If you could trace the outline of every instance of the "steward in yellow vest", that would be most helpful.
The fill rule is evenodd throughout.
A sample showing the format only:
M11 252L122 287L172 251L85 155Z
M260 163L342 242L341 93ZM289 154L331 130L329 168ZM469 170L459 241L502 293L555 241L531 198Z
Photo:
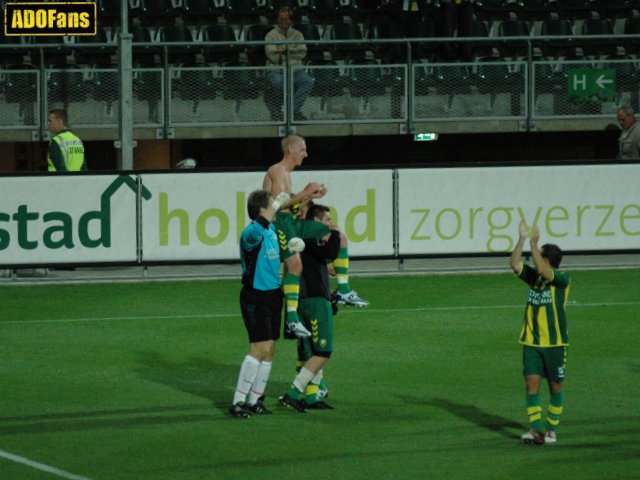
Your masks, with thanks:
M67 129L68 116L66 111L62 109L54 109L49 112L48 119L48 127L53 136L50 141L48 149L48 171L83 171L87 170L85 158L84 146L81 139Z

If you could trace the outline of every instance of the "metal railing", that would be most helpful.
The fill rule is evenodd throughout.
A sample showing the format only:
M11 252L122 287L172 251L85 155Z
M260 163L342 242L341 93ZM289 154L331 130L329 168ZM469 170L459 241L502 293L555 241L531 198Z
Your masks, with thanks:
M501 57L498 53L505 38L474 38L313 41L324 52L306 65L271 69L261 65L217 62L183 65L169 62L175 52L188 47L197 57L205 47L222 47L223 42L134 43L133 49L134 63L138 55L151 54L155 60L154 67L134 68L130 79L133 89L133 123L135 128L155 128L166 134L177 127L278 125L290 129L294 126L371 123L396 123L411 131L419 122L517 121L530 130L538 119L613 117L618 105L629 104L637 109L640 87L637 57L632 56L563 57L546 58L534 55L549 48L580 47L603 37L583 36L579 37L509 37L509 45L521 45L526 57ZM0 44L0 55L8 51L37 59L39 64L4 65L0 70L0 130L39 130L46 138L46 114L50 108L63 107L71 109L74 128L114 128L118 126L118 82L127 80L117 68L91 64L91 59L117 52L114 44L66 44L62 45ZM594 70L608 69L615 71L615 97L572 100L568 91L568 74L571 69ZM474 48L487 48L493 53L471 62L437 62L431 54L445 43L470 42ZM311 78L313 85L299 113L294 111L298 75L301 71ZM52 63L47 59L62 52L69 58L89 58L84 65ZM606 38L615 45L632 45L640 43L640 36L625 35ZM273 89L266 80L273 71L282 76L282 90ZM238 42L241 49L262 48L269 42ZM395 59L385 59L385 49L392 51Z

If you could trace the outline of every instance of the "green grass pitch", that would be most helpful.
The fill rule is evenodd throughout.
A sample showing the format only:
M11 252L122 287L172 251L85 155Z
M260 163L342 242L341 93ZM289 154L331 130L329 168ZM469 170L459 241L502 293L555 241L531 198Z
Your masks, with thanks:
M300 414L277 406L277 399L294 379L295 342L280 340L265 400L275 415L238 420L227 415L240 364L249 347L238 307L239 281L162 282L0 287L0 478L10 480L73 478L129 480L262 478L280 480L310 478L337 479L640 479L640 270L572 271L572 289L568 313L571 345L567 364L566 401L556 446L526 447L517 441L526 428L520 345L516 343L528 287L510 274L353 278L360 295L371 300L369 309L342 309L336 319L335 353L326 370L333 410ZM543 389L544 407L549 394Z

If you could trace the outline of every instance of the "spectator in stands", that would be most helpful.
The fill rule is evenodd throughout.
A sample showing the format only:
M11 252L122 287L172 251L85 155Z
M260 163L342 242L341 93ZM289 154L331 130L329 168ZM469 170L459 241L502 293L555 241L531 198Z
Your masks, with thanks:
M457 30L457 37L467 37L472 36L472 30L474 15L474 4L475 0L441 0L441 34L445 37L453 37ZM443 60L448 61L461 60L468 61L472 61L472 56L471 43L466 42L444 44L443 49Z
M277 67L268 73L267 80L269 87L265 100L271 112L272 119L277 120L282 119L282 107L283 103L282 94L284 80L282 66L289 64L293 66L302 65L308 49L304 43L299 44L270 44L265 46L265 50L268 66ZM301 32L291 27L293 20L293 10L287 6L283 6L278 10L276 27L267 33L265 41L304 41L304 37ZM301 113L301 109L314 85L314 79L303 69L295 69L293 75L294 94L293 99L293 111L295 120L306 120L305 116Z
M416 38L421 36L420 25L425 17L427 9L427 0L402 0L400 4L402 8L401 23L405 38Z
M640 129L637 125L635 113L632 107L626 106L622 106L618 109L617 116L618 121L622 129L619 139L619 152L617 158L619 160L640 160Z
M68 128L68 115L65 109L54 109L49 112L47 122L48 128L52 135L48 149L48 170L52 172L57 171L83 171L87 170L84 145L81 139L71 132Z

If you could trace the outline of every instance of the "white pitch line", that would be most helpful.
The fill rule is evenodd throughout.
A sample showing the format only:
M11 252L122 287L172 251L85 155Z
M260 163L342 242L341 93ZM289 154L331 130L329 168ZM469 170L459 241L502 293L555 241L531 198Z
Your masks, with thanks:
M74 480L91 480L86 477L74 474L54 467L30 460L26 458L12 454L8 452L0 450L0 457L7 459L11 461L25 465L41 471L49 473L65 479Z
M220 318L239 317L241 313L222 313L220 314L200 314L178 315L161 315L110 317L92 317L72 319L52 319L30 320L12 320L0 322L0 326L10 324L29 324L62 323L98 322L121 321L129 320L133 321L156 320L180 320L198 318ZM348 313L377 313L426 312L476 310L522 309L526 306L522 304L506 305L466 306L432 307L405 308L383 309L361 308L349 308ZM575 303L569 302L569 308L585 308L606 306L610 307L623 306L635 306L640 305L640 301L634 301L630 302L607 302Z

